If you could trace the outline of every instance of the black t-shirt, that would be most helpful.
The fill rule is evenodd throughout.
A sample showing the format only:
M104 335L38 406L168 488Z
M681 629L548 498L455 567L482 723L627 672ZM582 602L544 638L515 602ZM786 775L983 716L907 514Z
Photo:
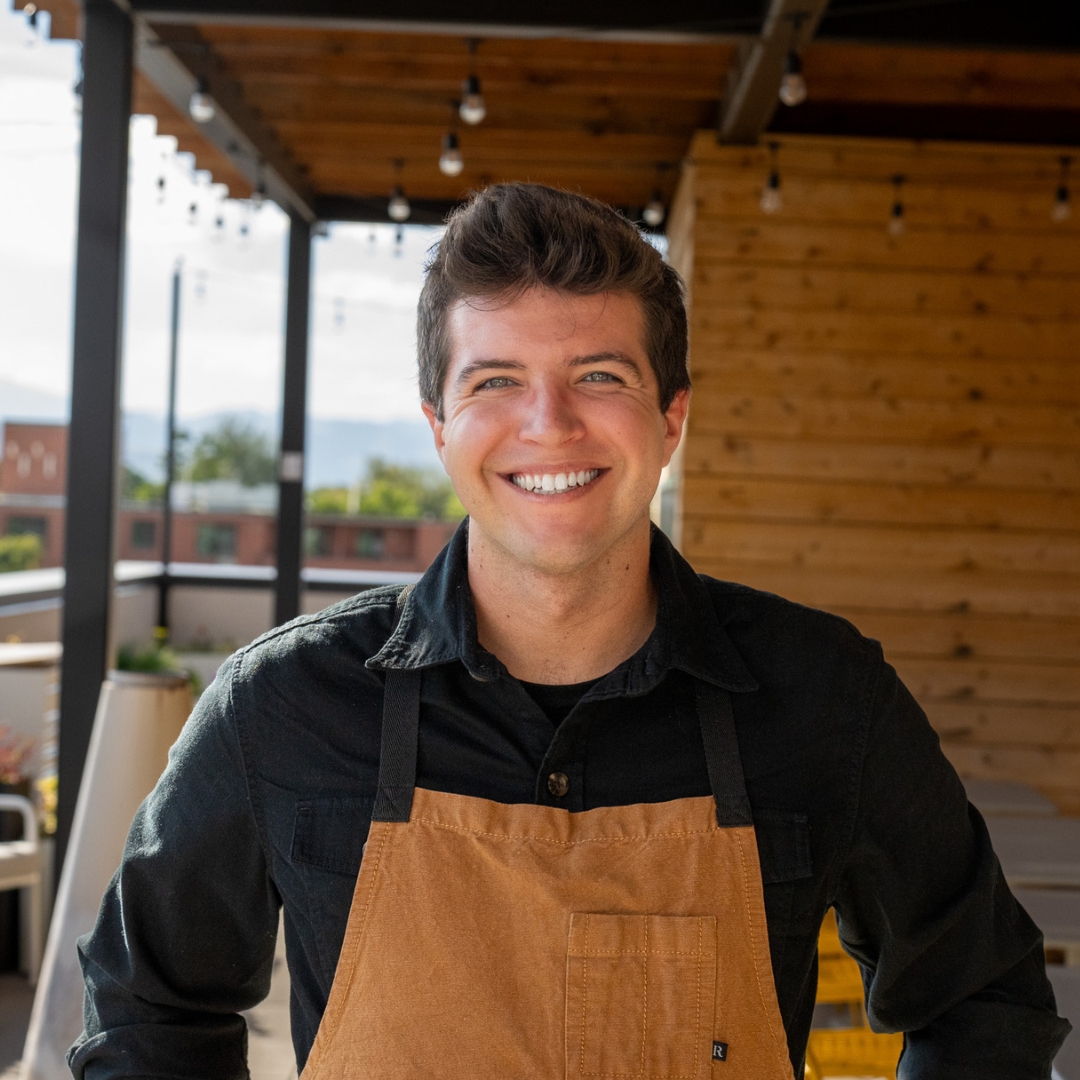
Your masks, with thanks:
M594 679L583 682L571 684L539 684L518 680L526 691L546 715L554 728L558 727L566 718L577 703L600 679Z

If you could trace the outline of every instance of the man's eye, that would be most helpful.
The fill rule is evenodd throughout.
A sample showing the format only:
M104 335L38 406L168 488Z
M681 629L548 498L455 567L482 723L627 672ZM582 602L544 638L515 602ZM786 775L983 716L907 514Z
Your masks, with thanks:
M494 389L501 389L509 386L513 384L513 380L505 376L496 376L483 381L476 388L477 390Z
M602 383L607 382L622 382L619 378L611 372L601 371L590 372L590 373L583 377L582 382Z

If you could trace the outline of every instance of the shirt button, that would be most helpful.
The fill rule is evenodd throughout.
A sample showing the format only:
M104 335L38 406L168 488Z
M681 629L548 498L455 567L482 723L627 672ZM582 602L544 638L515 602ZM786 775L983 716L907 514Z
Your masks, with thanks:
M559 772L552 772L547 779L547 785L549 790L553 796L560 798L566 795L569 789L569 780L565 773Z

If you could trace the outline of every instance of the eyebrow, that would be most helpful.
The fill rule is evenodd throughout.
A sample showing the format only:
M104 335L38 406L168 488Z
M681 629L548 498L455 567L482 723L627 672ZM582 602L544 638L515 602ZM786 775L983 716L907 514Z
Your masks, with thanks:
M458 385L464 384L480 372L492 370L525 370L526 366L518 361L494 358L475 360L467 364L461 369L455 380ZM576 368L604 362L619 364L641 379L642 373L639 364L627 355L617 351L585 355L576 357L571 360L569 366Z

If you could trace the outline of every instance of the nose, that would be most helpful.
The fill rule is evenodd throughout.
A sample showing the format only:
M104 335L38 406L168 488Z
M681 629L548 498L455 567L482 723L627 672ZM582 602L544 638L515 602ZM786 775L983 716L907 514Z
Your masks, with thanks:
M569 391L559 386L542 384L536 388L524 403L524 415L521 423L520 436L524 441L551 446L561 445L579 438L584 434L585 426L575 407Z

